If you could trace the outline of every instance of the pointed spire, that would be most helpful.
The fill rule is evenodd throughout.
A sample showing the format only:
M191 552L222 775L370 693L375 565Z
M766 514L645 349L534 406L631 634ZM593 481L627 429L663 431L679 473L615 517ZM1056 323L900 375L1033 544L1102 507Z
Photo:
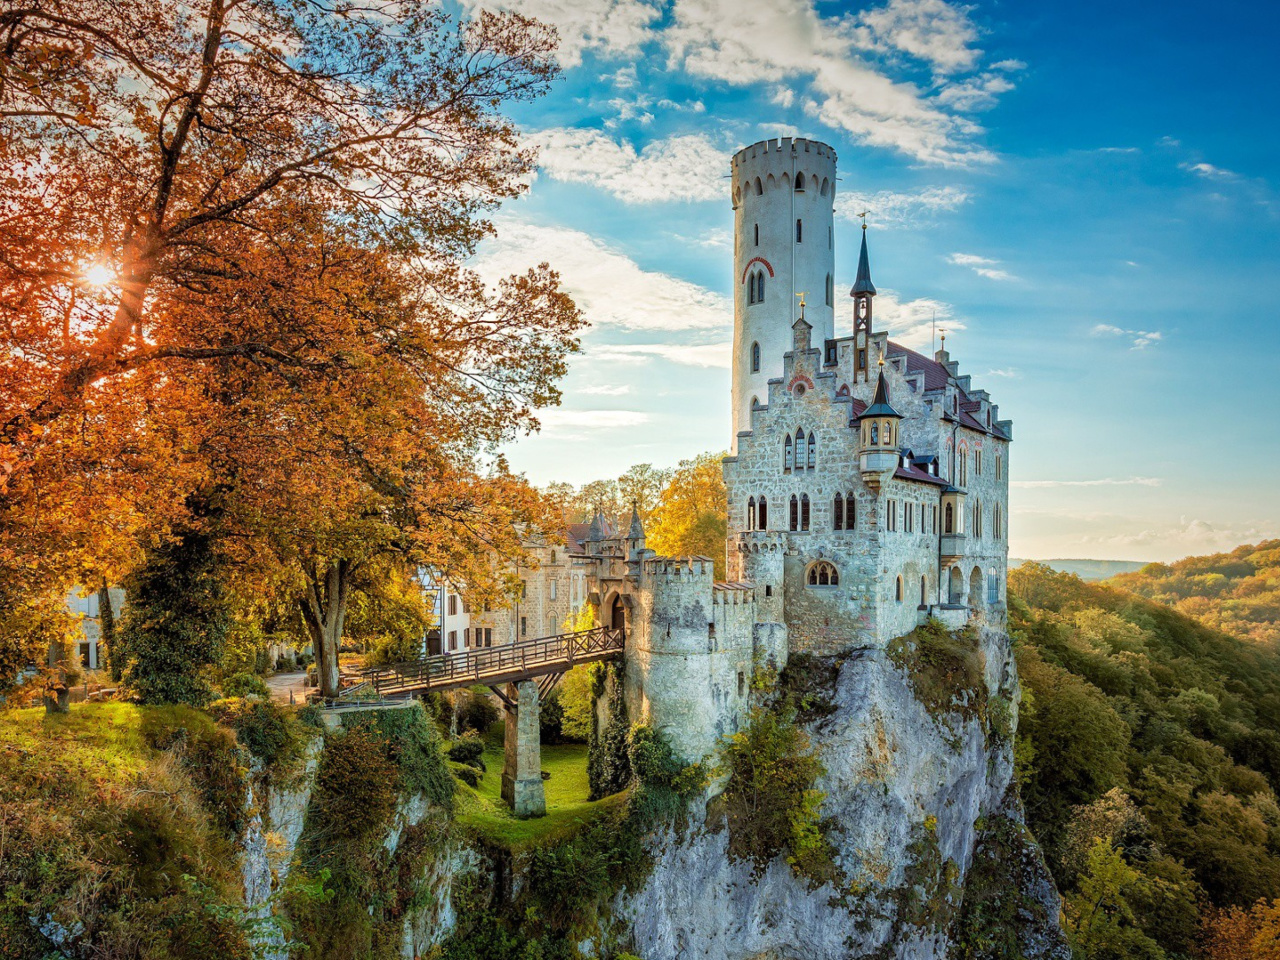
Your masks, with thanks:
M871 406L861 415L862 418L871 417L890 417L902 419L899 415L891 406L888 399L888 390L883 369L883 357L880 362L880 368L875 392Z
M637 506L633 501L630 524L628 535L628 539L635 540L644 540L645 534L640 516L638 512Z
M860 294L876 295L876 290L871 279L865 221L862 226L863 231L860 254L855 283L851 291L851 296L856 296Z
M602 513L597 505L594 512L586 539L589 542L598 542L604 540Z

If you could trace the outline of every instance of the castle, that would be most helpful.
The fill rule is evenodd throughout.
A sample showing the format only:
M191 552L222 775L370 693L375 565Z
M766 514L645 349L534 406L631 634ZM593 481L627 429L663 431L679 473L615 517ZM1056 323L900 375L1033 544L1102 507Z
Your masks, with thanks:
M942 349L932 359L893 341L878 326L865 223L851 298L851 331L836 336L834 217L837 159L831 147L813 140L785 138L758 142L733 156L731 193L735 217L735 317L732 366L733 444L723 464L728 499L727 582L715 582L711 557L662 557L647 548L641 520L634 512L627 532L615 531L598 511L588 529L569 529L564 546L540 539L527 545L534 562L518 569L521 587L511 609L464 611L463 650L556 635L573 611L589 603L601 625L625 631L623 694L629 719L654 725L686 761L700 761L747 721L752 675L762 664L782 668L792 652L828 654L851 648L882 647L933 617L956 629L976 619L1004 627L1009 451L1013 425ZM509 721L504 792L519 814L543 810L536 721L539 689L531 679L508 691Z
M765 662L781 668L790 652L832 653L850 647L882 646L934 616L954 629L974 618L1004 626L1009 453L1013 425L942 349L931 359L890 340L878 326L865 223L851 300L852 330L836 337L834 219L836 156L831 147L813 140L785 138L758 142L733 156L731 193L735 217L735 317L732 367L733 443L723 467L728 497L728 582L714 582L710 557L660 557L647 548L637 515L625 535L612 534L598 515L585 537L562 558L571 583L583 583L602 623L626 628L625 694L630 716L656 725L686 759L699 760L745 721L752 669Z

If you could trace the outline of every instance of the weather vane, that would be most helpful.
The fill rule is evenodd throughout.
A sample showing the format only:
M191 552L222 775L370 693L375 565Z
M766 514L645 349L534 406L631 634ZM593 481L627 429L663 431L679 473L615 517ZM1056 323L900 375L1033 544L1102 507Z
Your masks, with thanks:
M800 314L800 318L804 320L804 309L806 305L805 297L807 293L805 290L794 295L799 298Z
M862 220L862 229L865 231L867 228L866 218L868 215L869 211L864 211L857 214Z
M945 343L947 332L946 327L940 328L939 332L941 341L941 349L945 352Z

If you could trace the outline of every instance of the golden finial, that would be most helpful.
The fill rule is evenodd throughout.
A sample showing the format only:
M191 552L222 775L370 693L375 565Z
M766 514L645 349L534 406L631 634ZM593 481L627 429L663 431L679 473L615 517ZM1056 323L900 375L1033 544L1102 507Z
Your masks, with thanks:
M802 291L794 295L799 299L800 315L800 319L804 319L804 312L806 304L805 299L807 292Z
M865 231L867 228L866 218L868 215L869 211L864 211L855 215L862 219L862 229Z
M945 352L945 343L947 332L946 328L940 328L939 331L941 342L941 349Z

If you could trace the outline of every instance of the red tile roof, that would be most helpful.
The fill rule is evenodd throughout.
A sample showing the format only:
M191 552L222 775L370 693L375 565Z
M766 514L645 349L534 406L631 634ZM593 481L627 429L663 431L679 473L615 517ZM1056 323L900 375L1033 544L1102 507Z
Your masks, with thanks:
M934 476L924 470L913 465L909 467L899 467L894 474L895 478L929 483L944 487L948 485L948 481L939 477Z
M945 367L941 364L901 345L890 341L888 344L889 356L906 356L906 373L910 375L920 373L924 373L924 387L926 391L944 388L948 382L949 376Z

